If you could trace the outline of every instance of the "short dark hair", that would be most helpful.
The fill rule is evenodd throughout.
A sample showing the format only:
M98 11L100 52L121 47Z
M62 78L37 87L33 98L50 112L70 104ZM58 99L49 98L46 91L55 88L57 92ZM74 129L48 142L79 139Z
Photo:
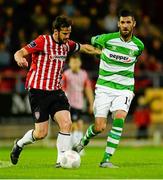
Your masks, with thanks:
M61 30L61 28L68 27L70 27L72 24L72 20L67 17L62 15L63 16L57 16L55 20L52 25L53 29Z
M120 10L118 17L120 20L120 17L124 17L131 16L134 20L135 18L135 16L132 10L125 9L121 9L123 10Z

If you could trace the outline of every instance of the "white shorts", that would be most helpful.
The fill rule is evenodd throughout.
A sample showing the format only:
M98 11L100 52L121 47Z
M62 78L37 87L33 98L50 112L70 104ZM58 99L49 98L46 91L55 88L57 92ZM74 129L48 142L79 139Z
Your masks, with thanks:
M123 110L128 113L130 105L132 100L134 96L134 93L130 91L126 90L127 91L118 91L113 89L110 91L106 92L101 89L97 88L95 91L94 109L94 113L95 117L103 117L107 118L109 111L112 112L113 112L117 110Z

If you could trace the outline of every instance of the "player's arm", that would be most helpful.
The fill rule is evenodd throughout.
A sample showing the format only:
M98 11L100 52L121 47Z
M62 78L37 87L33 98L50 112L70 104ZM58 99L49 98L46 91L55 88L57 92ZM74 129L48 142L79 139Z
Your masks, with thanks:
M25 57L29 54L31 54L24 48L23 48L19 50L14 54L14 58L16 62L18 65L18 66L23 67L28 67L28 62Z
M84 86L85 95L88 101L89 105L89 109L88 109L90 114L94 113L93 112L93 108L94 96L93 91L91 86L91 82L89 78L87 73L86 72L86 77L85 81Z
M42 35L41 35L33 41L26 45L26 46L19 50L14 54L14 58L18 65L18 66L23 67L28 67L28 62L25 57L30 54L40 51L43 51L44 47L44 41L45 41Z
M100 35L97 35L92 37L91 40L91 44L95 47L102 50L105 46L105 44L107 41L110 35L111 34L104 34Z
M85 89L85 94L89 104L89 113L92 114L93 112L93 106L94 98L93 91L91 87L92 86L86 86Z
M101 50L97 48L92 46L93 45L85 44L80 44L80 52L86 53L89 54L101 55L102 51Z

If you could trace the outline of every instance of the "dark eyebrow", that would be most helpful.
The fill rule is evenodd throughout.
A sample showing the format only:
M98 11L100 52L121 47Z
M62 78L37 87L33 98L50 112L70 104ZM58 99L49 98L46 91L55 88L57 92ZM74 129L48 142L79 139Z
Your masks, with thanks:
M128 23L132 21L128 20L126 21L121 21L122 23L127 22Z
M64 34L72 33L70 32L72 31L66 32L64 32L60 31Z
M63 33L61 33L65 35L70 33Z

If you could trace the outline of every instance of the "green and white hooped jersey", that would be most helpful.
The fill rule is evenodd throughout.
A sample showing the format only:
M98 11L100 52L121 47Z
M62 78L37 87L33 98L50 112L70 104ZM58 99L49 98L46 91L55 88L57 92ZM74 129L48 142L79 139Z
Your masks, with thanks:
M141 40L140 40L134 36L133 35L132 39L128 42L123 41L120 37L120 33L119 32L115 32L115 33L104 34L93 37L92 36L91 42L93 46L97 47L102 49L102 53L100 59L99 76L96 85L96 87L100 87L106 89L106 90L111 88L117 90L125 90L134 91L134 69L137 58L142 52L144 48L144 45Z

